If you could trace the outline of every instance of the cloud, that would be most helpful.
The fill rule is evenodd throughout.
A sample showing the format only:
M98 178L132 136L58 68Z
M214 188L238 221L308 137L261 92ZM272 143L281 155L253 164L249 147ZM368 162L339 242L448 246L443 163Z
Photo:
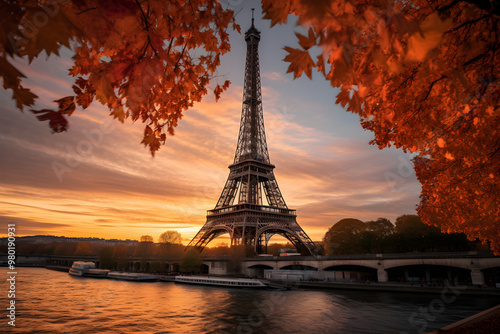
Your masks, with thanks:
M278 72L274 72L263 72L261 73L261 77L272 81L285 82L290 81L285 76Z
M47 234L56 233L63 228L67 228L72 226L70 224L52 223L44 222L21 217L17 217L0 215L0 225L3 231L7 231L7 224L15 224L16 235L21 236L28 235Z
M9 91L0 92L1 111L0 116L0 216L3 221L15 221L25 233L137 239L142 234L157 236L168 228L178 230L186 240L193 237L206 220L206 210L214 208L229 173L227 166L233 162L240 122L242 86L233 84L217 104L209 96L186 112L174 134L154 157L140 144L144 125L127 121L123 124L110 119L108 109L96 103L86 110L77 110L70 118L70 127L67 133L52 135L46 122L40 122L29 112L22 113L15 108ZM275 172L279 186L289 207L298 210L298 222L314 240L319 240L330 226L341 218L352 217L364 220L386 217L392 220L400 214L411 213L418 201L420 188L413 171L391 183L386 178L387 173L401 175L400 166L409 158L398 150L380 150L367 144L366 137L358 133L343 135L344 119L336 115L337 127L327 128L324 120L329 114L318 116L314 112L322 103L317 97L325 92L290 93L288 80L278 72L262 70L263 82L272 81L274 85L262 86L266 133L271 162L276 165ZM28 67L19 62L23 72L28 75L27 85L45 96L35 108L54 107L52 100L71 94L71 79L67 77L68 57L64 53L62 58L38 59Z

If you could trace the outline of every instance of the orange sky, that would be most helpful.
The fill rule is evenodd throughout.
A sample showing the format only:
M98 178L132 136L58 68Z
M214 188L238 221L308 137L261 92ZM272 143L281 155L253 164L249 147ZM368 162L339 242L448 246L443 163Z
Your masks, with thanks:
M156 239L164 230L178 230L187 243L205 222L206 211L215 206L229 171L227 167L233 160L238 133L241 107L245 44L241 35L231 33L233 51L223 57L219 73L232 81L232 85L217 104L211 95L186 113L176 131L154 158L140 143L142 136L142 124L120 123L111 119L106 108L95 103L85 111L77 110L71 118L69 132L52 135L46 122L38 122L30 112L22 113L16 109L10 91L1 91L0 138L0 236L6 236L7 223L15 223L18 235L50 234L55 235L138 239L141 235L150 234ZM262 33L260 56L266 132L271 162L276 165L275 174L288 207L297 210L299 223L313 240L320 240L328 228L341 218L352 217L367 220L385 217L393 220L401 214L415 213L420 187L413 172L406 169L410 158L402 152L394 149L381 150L368 144L373 135L362 130L357 116L347 113L334 103L336 91L316 74L313 81L304 78L294 81L286 71L288 65L280 60L284 57L283 45L295 45L293 32L297 29L292 22L287 26L270 29L268 21L255 20ZM60 58L39 59L29 66L23 61L17 62L28 79L24 82L41 97L35 109L54 108L53 100L73 94L67 70L70 66L70 52L66 49ZM243 31L247 29L250 7L260 7L252 2L244 2L237 18Z

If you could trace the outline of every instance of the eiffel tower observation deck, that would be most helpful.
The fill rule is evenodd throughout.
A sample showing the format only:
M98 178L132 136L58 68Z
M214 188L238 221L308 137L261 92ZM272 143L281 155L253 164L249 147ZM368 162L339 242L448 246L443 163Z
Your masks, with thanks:
M254 25L254 20L252 16L252 24L245 34L245 40L247 45L242 113L238 141L233 164L229 166L230 172L222 193L214 209L208 211L206 223L188 245L194 247L200 251L211 241L220 235L228 233L231 240L231 245L245 245L258 254L267 252L267 245L272 236L278 234L288 239L302 255L308 255L315 254L315 245L299 225L296 220L296 211L288 208L279 189L273 170L275 166L270 163L265 134L263 113L258 49L261 35Z

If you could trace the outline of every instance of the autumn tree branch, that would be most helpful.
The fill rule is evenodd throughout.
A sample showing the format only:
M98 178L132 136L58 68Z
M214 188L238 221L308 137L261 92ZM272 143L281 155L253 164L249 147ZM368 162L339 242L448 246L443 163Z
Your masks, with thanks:
M78 13L76 13L76 15L80 15L91 10L94 10L98 8L96 7L91 7L93 8L89 8L82 11Z
M474 20L470 20L463 23L443 33L445 34L453 32L462 28L465 26L474 24L486 18L491 17L490 13L480 17Z
M500 17L500 0L454 0L449 4L437 9L438 13L442 14L457 5L464 2L471 4L484 11L495 16Z
M426 94L422 100L423 101L425 101L428 97L433 88L434 85L438 82L445 78L447 78L447 76L446 75L442 75L441 77L437 79L432 82L431 83L429 88Z

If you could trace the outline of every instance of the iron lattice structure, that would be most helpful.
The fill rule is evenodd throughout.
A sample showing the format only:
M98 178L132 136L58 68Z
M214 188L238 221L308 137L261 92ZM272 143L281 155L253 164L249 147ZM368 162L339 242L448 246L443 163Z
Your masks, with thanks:
M244 34L247 46L242 113L238 141L234 161L229 167L230 171L227 181L220 197L214 209L207 212L207 220L205 224L188 245L196 248L200 251L212 240L222 234L229 233L231 240L231 245L241 245L252 246L256 253L266 253L269 240L273 235L278 234L288 239L297 249L301 254L308 255L315 254L315 248L314 244L297 222L295 210L288 209L279 188L273 172L275 166L270 163L265 134L262 100L258 48L260 40L260 32L256 29L252 18L251 28Z

